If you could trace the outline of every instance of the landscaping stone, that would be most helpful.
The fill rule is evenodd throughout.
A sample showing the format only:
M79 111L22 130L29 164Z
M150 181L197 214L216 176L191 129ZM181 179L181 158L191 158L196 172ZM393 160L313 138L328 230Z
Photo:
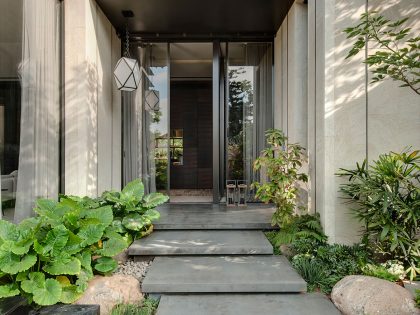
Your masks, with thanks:
M127 248L126 250L125 250L113 257L119 264L123 264L127 262L129 259L129 252Z
M279 249L280 249L281 254L288 258L292 258L295 254L295 253L292 249L290 244L282 244Z
M416 315L420 314L420 310L416 308L412 296L409 291L398 285L388 281L373 277L357 275L352 275L344 278L335 285L332 291L331 298L338 309L345 315L397 315Z
M119 265L117 270L116 270L115 274L129 275L134 277L141 283L151 263L146 261L136 262L131 259L129 259L124 263Z
M111 311L117 304L124 303L136 304L142 301L143 297L140 287L140 282L134 277L129 275L116 274L107 277L97 276L89 282L88 288L84 294L75 304L100 305L100 314L105 315L110 314Z

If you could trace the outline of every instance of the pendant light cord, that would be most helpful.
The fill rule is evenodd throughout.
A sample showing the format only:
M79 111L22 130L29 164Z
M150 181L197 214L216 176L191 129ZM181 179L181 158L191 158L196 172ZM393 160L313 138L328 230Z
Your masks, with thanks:
M125 57L126 57L130 58L131 57L130 52L129 45L130 47L129 36L128 26L126 23L126 35L125 50L125 54L124 52Z

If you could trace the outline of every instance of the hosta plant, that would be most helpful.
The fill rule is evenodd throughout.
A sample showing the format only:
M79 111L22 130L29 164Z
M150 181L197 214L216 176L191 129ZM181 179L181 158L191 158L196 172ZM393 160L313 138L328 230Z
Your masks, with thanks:
M254 169L257 171L263 168L266 170L268 181L261 183L257 182L253 183L253 187L256 188L256 197L266 203L271 202L275 204L276 210L272 218L272 224L281 226L290 223L297 208L298 188L298 182L308 182L308 175L300 171L304 161L304 148L298 144L287 143L287 138L281 130L275 129L271 129L266 132L266 136L268 147L264 149L254 163Z
M135 221L131 215L137 214L138 221L145 222L143 229L150 228L151 223L159 214L152 208L166 198L159 196L143 196L143 187L138 180L127 185L121 193L111 193L120 201L121 205L107 201L103 198L95 199L63 196L59 202L47 199L37 199L35 210L37 216L23 221L18 225L0 219L0 298L22 295L26 297L30 303L34 302L39 305L52 305L58 303L71 303L80 297L87 287L89 281L95 273L105 275L112 273L117 268L117 263L112 257L120 253L131 243L133 235L140 236L141 228L133 228Z
M348 182L341 185L341 190L349 201L355 204L354 212L359 220L365 224L364 239L377 253L388 259L395 259L405 264L407 274L413 279L420 273L420 242L419 238L420 208L420 150L408 150L401 153L392 152L382 155L368 167L366 161L361 164L357 164L355 169L342 169L338 175L347 178Z

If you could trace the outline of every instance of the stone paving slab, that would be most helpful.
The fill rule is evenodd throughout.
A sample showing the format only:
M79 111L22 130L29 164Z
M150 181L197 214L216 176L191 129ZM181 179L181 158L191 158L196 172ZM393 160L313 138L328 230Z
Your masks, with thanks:
M273 254L273 250L272 246L268 241L263 232L259 231L235 230L226 231L224 230L192 230L178 231L157 231L145 238L140 239L133 242L129 249L129 255L159 256L160 255L233 255L264 254L268 255Z
M294 269L284 256L274 256L256 255L254 256L163 256L156 257L147 273L142 285L143 292L148 293L250 293L290 292L295 293L306 292L306 283Z
M207 294L197 295L162 295L156 315L258 315L339 315L340 313L329 299L322 295L315 293L309 294L235 294L211 295Z
M245 207L227 207L224 205L200 204L166 204L157 208L161 214L160 219L154 225L154 230L178 230L223 229L227 230L232 229L237 229L241 230L252 229L257 230L272 229L271 220L275 208L266 205L258 204L250 204Z

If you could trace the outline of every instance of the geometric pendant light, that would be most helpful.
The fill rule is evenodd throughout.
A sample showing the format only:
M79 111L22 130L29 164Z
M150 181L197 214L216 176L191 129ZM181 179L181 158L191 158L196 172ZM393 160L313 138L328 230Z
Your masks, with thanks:
M129 45L129 37L128 28L126 25L126 42L124 56L118 60L114 70L114 76L116 84L118 89L124 91L133 91L137 89L140 83L141 79L141 75L139 65L136 59L130 58Z

